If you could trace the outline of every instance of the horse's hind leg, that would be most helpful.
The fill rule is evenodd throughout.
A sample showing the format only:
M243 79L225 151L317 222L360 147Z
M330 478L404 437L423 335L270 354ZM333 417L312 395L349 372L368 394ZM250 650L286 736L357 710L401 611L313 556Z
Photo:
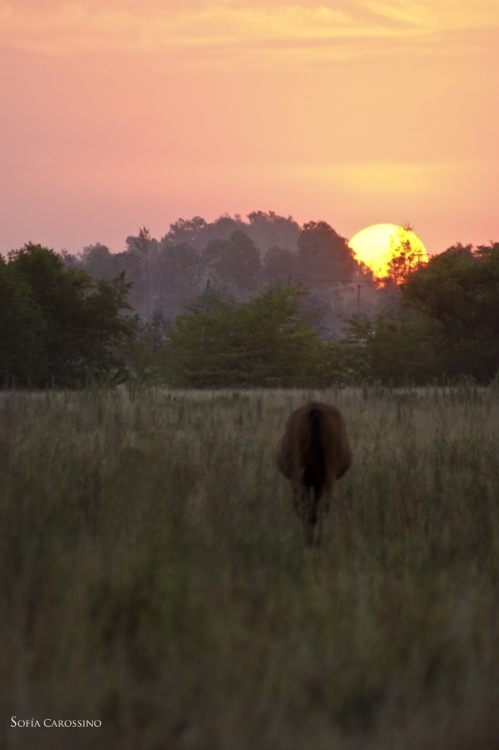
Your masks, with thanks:
M321 505L321 493L320 488L314 487L314 494L312 515L312 519L314 524L314 529L317 525L317 535L315 541L315 546L320 547L322 543L322 535L323 509Z
M329 486L324 489L323 487L321 494L318 501L320 503L319 510L319 519L318 542L319 547L322 542L322 535L323 525L327 516L328 516L330 509L330 495Z
M295 499L296 501L295 508L304 528L305 540L306 546L309 548L313 546L314 540L314 532L317 519L314 515L314 504L311 495L311 488L304 484L302 484L299 492Z
M308 488L308 500L307 515L305 523L306 527L306 538L308 548L315 546L319 547L321 544L321 526L322 518L320 510L320 492L316 486L312 488ZM316 531L318 525L318 534L316 538Z

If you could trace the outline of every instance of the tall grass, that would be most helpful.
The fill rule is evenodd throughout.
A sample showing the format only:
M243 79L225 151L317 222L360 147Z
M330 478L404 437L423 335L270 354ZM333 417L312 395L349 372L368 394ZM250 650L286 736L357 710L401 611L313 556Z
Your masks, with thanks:
M463 385L459 388L393 391L376 388L315 392L283 391L221 392L111 391L3 393L0 400L1 682L0 745L10 750L120 747L124 749L307 750L415 748L479 750L499 746L499 394ZM346 419L355 460L332 501L321 550L305 550L301 524L292 512L290 489L276 470L273 449L290 411L313 397L338 405ZM12 715L20 719L100 719L101 728L10 728Z

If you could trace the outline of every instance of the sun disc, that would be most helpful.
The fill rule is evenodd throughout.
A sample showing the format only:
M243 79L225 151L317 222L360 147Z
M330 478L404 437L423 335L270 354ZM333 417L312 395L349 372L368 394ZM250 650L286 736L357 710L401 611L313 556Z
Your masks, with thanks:
M376 224L368 227L358 232L348 243L357 260L365 264L377 278L385 278L388 274L390 261L402 247L403 243L409 242L411 250L417 257L417 262L427 262L428 258L426 248L418 236L409 229L393 224Z

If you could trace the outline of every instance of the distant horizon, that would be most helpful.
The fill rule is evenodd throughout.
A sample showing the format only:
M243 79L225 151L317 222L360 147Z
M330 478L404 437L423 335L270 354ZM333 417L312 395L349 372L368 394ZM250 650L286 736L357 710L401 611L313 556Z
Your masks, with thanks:
M31 242L50 248L59 253L65 251L73 255L83 252L84 248L98 244L106 246L112 254L123 252L127 249L126 240L128 236L137 236L140 229L145 226L150 232L152 238L160 241L169 231L171 226L182 219L188 221L198 217L202 218L209 224L215 223L218 219L227 216L234 220L238 215L246 224L249 213L263 209L256 208L249 211L245 214L237 211L233 213L223 211L213 217L209 217L199 212L195 212L190 215L178 216L174 219L167 222L163 228L156 232L149 222L143 222L125 232L119 240L115 232L100 232L100 235L88 240L80 240L80 242L52 242L35 237L31 237L15 246L1 249L1 253L5 258L11 250L16 250ZM420 230L409 221L401 221L396 225L403 226L409 223L418 237L422 240L430 257L440 253L457 244L477 246L487 245L493 242L499 242L499 230L496 237L475 240L468 238L456 238L438 249L436 241L432 243ZM295 216L288 212L281 213L274 211L277 216L294 219L300 227L311 221L324 221L328 224L340 235L348 241L359 231L375 224L397 223L381 221L363 226L347 235L333 222L321 217L306 218L302 222ZM108 242L102 239L102 235L108 238ZM60 233L54 233L55 237ZM272 209L264 212L269 213ZM484 232L481 237L485 237Z

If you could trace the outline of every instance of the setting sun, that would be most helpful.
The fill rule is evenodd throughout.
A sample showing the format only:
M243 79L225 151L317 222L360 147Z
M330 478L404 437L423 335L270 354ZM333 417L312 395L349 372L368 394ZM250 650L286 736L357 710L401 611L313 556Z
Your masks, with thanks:
M366 228L357 233L349 242L349 246L354 252L356 259L366 265L377 278L385 278L389 273L389 264L391 260L399 255L406 245L410 247L411 255L408 266L415 266L428 260L426 248L417 235L409 229L393 224L377 224Z

